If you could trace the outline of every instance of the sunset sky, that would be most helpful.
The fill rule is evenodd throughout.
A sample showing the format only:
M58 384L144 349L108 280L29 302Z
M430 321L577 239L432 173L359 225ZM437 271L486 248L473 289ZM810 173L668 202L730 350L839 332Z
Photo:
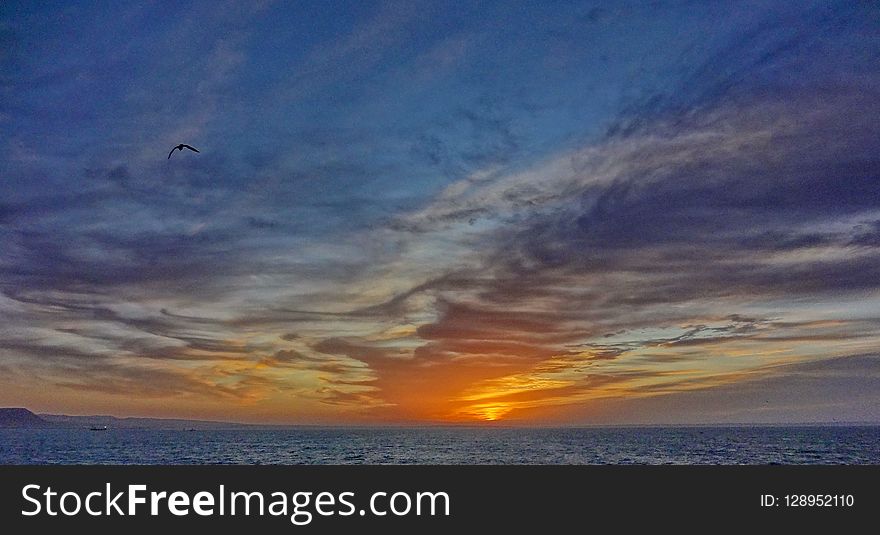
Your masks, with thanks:
M370 424L431 422L532 424L880 421L880 6L875 2L121 2L12 2L0 3L0 406L23 406L38 412L196 418L269 423ZM180 142L198 147L198 152L167 152Z

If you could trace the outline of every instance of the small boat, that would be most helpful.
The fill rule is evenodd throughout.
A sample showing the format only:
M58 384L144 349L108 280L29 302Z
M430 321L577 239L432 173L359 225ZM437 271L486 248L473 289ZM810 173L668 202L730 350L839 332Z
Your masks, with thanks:
M94 431L105 431L108 429L106 425L104 426L93 426L89 428L89 430Z

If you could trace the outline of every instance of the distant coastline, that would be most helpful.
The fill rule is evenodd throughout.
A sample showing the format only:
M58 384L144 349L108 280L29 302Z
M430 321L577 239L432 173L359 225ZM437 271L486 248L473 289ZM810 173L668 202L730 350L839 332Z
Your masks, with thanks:
M270 427L256 425L225 422L196 420L128 417L122 418L106 415L75 416L52 414L36 414L25 408L0 408L0 429L5 428L98 428L105 427L109 429L156 429L205 430L236 429Z
M0 429L21 428L91 428L104 427L111 429L203 430L234 430L251 429L255 430L310 429L338 428L342 429L371 428L471 428L479 429L554 428L638 428L737 427L813 427L880 426L880 422L851 421L815 422L781 422L775 423L761 422L675 423L625 423L613 424L605 423L568 425L536 422L528 424L522 422L462 423L428 422L421 423L372 425L364 424L341 424L331 425L309 424L268 424L167 418L121 417L106 415L96 415L74 416L70 415L35 413L25 408L0 408Z

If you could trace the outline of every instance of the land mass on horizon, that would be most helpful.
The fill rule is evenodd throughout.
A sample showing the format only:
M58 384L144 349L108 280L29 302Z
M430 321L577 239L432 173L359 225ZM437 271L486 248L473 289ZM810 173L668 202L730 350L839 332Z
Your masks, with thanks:
M216 421L177 419L126 417L122 418L108 415L98 415L76 416L56 414L37 414L25 408L0 408L0 428L46 428L50 427L65 428L83 428L98 427L136 429L184 429L207 430L264 427L259 425Z
M21 428L80 428L84 429L104 427L111 429L199 430L283 429L310 428L363 427L358 425L270 424L170 418L126 417L119 417L108 415L72 415L35 413L25 408L0 408L0 429ZM829 422L722 422L654 424L642 423L627 423L613 424L603 423L569 426L547 425L521 425L523 423L507 425L496 423L479 425L455 423L427 423L403 425L366 426L367 427L479 427L483 428L510 427L548 428L567 427L575 428L582 427L661 427L773 427L800 426L815 427L838 426L878 426L880 422L862 421L831 421Z

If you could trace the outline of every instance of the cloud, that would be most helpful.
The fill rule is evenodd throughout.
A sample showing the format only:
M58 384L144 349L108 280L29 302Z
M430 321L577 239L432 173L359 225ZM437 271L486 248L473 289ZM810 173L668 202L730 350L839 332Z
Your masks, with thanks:
M197 375L176 370L167 370L114 364L101 366L68 368L66 376L59 374L54 384L58 387L86 392L129 396L133 395L160 398L178 397L189 398L204 398L231 401L247 399L257 394L258 390L246 381L242 381L233 386L225 385L209 380L200 379Z
M647 362L696 366L710 346L713 364L699 363L700 372L686 372L697 382L759 367L762 360L794 358L800 352L811 353L808 342L826 343L822 351L866 350L877 344L876 323L869 318L846 318L838 325L823 322L775 321L767 317L700 326L708 309L739 313L777 303L779 314L788 315L786 303L815 303L817 312L836 300L856 300L879 289L880 255L871 244L872 221L877 209L879 166L872 152L879 135L869 118L877 111L875 85L854 92L846 86L811 94L800 92L733 105L720 102L682 121L667 119L561 157L518 174L466 178L445 188L430 204L401 217L391 228L422 242L436 236L458 241L472 267L450 271L399 296L404 300L420 295L431 296L436 316L415 331L424 344L414 350L415 362L399 363L401 367L461 365L471 360L494 364L495 374L467 371L473 383L490 389L531 379L554 386L558 375L576 382L606 370L614 377L626 377ZM546 390L546 405L581 402L594 396L574 387L534 387L528 404L511 403L503 387L495 401L483 391L484 412L494 418L514 408L535 408L543 403L535 391ZM669 368L639 371L650 384L609 393L678 389L689 382L668 382ZM679 331L661 338L644 335L633 341L611 344L594 341L601 333L652 329ZM579 340L587 350L578 353L567 347ZM726 360L725 355L745 355L737 365ZM541 367L549 362L563 363L550 373ZM837 142L817 148L830 132ZM471 231L474 216L487 221Z
M876 311L880 277L880 164L879 87L872 34L876 22L865 6L840 3L815 7L772 6L758 9L687 6L689 16L660 13L651 5L599 10L535 6L514 12L484 5L448 12L425 6L390 4L317 22L293 37L275 31L288 21L242 4L184 13L148 25L157 45L144 48L142 36L118 40L125 27L107 20L106 42L129 43L116 51L103 51L90 24L70 35L108 54L103 70L78 50L14 32L35 54L12 53L16 70L1 82L16 90L0 112L15 119L16 133L0 148L3 200L0 204L0 358L16 372L86 395L168 397L257 404L279 415L300 399L317 411L359 410L383 421L541 416L628 396L676 395L770 375L788 365L870 352L878 346ZM166 161L170 138L204 148L200 155ZM141 7L119 15L143 21Z
M770 423L781 421L805 423L850 422L868 422L877 420L878 364L878 356L874 354L848 356L783 366L766 373L725 385L673 394L636 399L612 399L594 402L588 407L571 406L555 415L556 422L576 420L586 423ZM699 412L691 410L694 405L702 407Z

